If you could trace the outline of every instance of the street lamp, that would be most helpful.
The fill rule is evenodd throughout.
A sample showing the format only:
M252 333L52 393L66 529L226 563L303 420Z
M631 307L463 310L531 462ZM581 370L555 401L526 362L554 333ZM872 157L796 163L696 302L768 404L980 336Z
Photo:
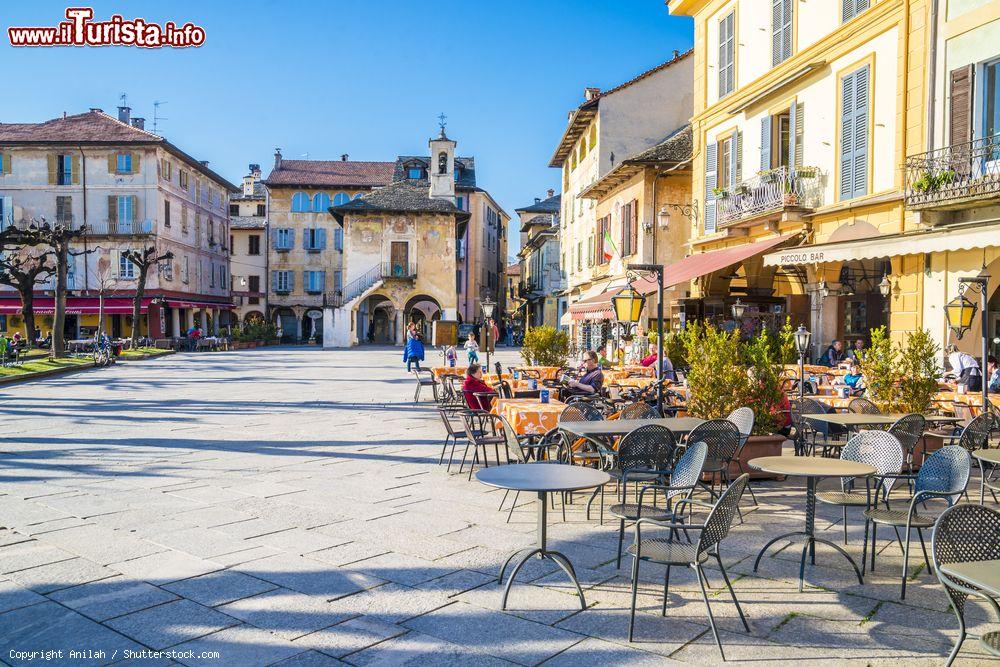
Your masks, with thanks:
M619 322L631 324L638 323L641 319L642 312L645 305L646 297L639 293L630 285L611 298L616 317Z
M485 336L485 340L487 360L487 372L490 368L490 336L491 326L490 322L492 318L496 304L488 295L481 303L481 306L484 317Z
M734 304L732 304L731 308L734 319L741 322L748 306L742 302L738 297Z
M802 411L802 404L804 397L804 386L805 382L804 371L805 360L810 346L811 334L801 323L794 335L795 346L799 356L799 380L798 384L799 394L799 410ZM796 438L798 445L796 448L798 452L804 451L804 442L802 434L798 433L801 429L796 428Z
M878 286L880 292L883 297L889 297L892 290L892 286L887 273L881 281Z
M664 266L660 264L630 264L625 268L630 272L645 272L655 274L656 278L658 298L657 305L657 400L657 410L659 414L663 415L663 369L664 351L663 347L665 331L663 324L664 298L663 294ZM644 297L637 311L635 305L631 304L631 309L625 311L624 303L631 303L630 301L623 301L623 314L634 318L634 322L638 320L645 302ZM626 289L631 290L631 280L629 280L630 286ZM618 302L615 302L617 315ZM628 295L625 299L632 299Z
M988 284L990 276L984 271L977 277L959 278L959 294L944 307L949 326L959 340L972 326L977 310L977 305L964 294L970 289L981 294L981 304L978 308L981 315L981 368L982 380L981 385L983 410L986 411L990 405L988 401L988 347L989 343L988 332Z

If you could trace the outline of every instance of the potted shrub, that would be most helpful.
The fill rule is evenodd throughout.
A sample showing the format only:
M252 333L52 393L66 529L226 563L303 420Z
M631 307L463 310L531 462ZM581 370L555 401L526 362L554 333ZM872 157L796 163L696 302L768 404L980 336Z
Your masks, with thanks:
M778 415L782 401L780 357L768 335L764 332L744 343L740 342L738 330L727 332L710 325L694 323L688 327L684 337L686 358L688 366L688 414L705 419L724 418L737 407L748 406L754 410L756 417L753 431L740 456L744 469L754 478L770 478L774 475L748 469L747 461L756 457L780 455L785 437L776 433ZM740 473L735 461L729 473L734 478Z
M527 365L562 367L566 365L569 353L569 338L567 333L550 326L539 326L528 329L524 337L521 352L522 357Z

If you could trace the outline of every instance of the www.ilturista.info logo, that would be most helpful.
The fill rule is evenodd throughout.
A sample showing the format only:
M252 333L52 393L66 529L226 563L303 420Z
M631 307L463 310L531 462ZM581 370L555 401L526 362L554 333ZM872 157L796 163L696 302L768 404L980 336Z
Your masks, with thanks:
M53 27L9 27L7 31L11 45L17 47L86 46L132 46L146 48L160 48L165 47L180 48L201 46L205 42L206 34L203 28L188 22L180 26L170 20L162 25L139 18L128 20L116 14L106 21L93 21L94 9L87 7L73 7L65 9L66 20Z

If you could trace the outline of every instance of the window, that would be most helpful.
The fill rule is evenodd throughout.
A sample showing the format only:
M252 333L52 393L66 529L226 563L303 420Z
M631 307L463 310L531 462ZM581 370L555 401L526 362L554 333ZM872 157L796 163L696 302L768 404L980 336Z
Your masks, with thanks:
M343 283L343 274L341 270L336 270L333 274L333 287L334 291L338 293L342 291Z
M407 175L408 179L415 180L419 180L423 178L423 170L418 167L412 166L407 169Z
M610 261L612 254L612 248L608 241L610 238L611 220L611 216L607 215L597 221L597 225L595 237L595 260L598 265L606 264Z
M294 275L292 271L288 270L277 270L272 272L272 289L278 293L290 293L294 287Z
M162 267L162 276L164 280L169 281L173 280L173 261L167 261L161 265Z
M982 137L992 137L1000 133L1000 59L984 64L983 69L981 96L983 100L983 114L981 126Z
M335 250L339 251L343 251L343 241L344 237L343 228L338 227L334 229L334 246Z
M215 265L210 263L209 266L210 270L209 271L210 289L215 287Z
M847 22L860 14L870 7L870 0L842 0L842 22Z
M237 204L230 204L230 216L239 216L239 205Z
M135 272L136 266L124 254L119 253L119 279L133 279L137 276Z
M132 174L132 153L118 153L116 156L116 174Z
M73 178L73 156L69 155L58 155L56 158L56 184L61 185L68 185L72 184Z
M637 252L638 230L638 200L633 200L622 207L622 242L621 253L623 257L635 254Z
M310 203L310 198L308 194L304 192L297 192L293 194L291 202L291 212L311 212Z
M164 204L164 217L163 222L165 227L169 228L171 225L171 218L170 201L165 199Z
M576 262L577 272L581 272L583 267L582 262L582 253L583 255L582 241L577 242L577 253Z
M308 293L314 294L318 293L322 293L325 288L325 271L303 271L304 285L304 290Z
M362 193L355 193L357 194L353 195L352 200L358 200L362 198Z
M462 275L462 271L460 268L456 273L456 291L460 293L462 292L463 282Z
M333 205L340 206L346 204L351 200L348 194L343 192L338 192L334 197L333 201Z
M185 170L181 169L179 172L179 185L183 190L187 190L189 186L189 173Z
M286 229L275 229L273 242L276 250L280 252L283 251L290 251L294 244L294 230L285 228Z
M734 154L733 137L729 137L718 142L719 149L718 166L719 190L728 190L731 186L735 185L733 177Z
M262 253L260 247L261 237L259 234L252 234L248 236L248 255L253 256L258 256Z
M592 123L590 127L589 134L589 141L591 150L595 149L597 142L597 123Z
M865 195L868 191L868 153L869 131L868 127L869 109L869 64L844 76L841 82L841 126L840 149L840 199L845 200Z
M262 217L266 216L266 205L264 204L257 204L256 214L258 217Z
M117 222L120 224L124 223L131 224L135 219L136 197L127 195L114 197L116 200Z
M260 275L252 275L248 277L248 291L253 295L260 293ZM248 300L249 304L255 305L260 303L259 296L250 296Z
M219 284L222 289L227 289L227 282L225 270L225 266L221 265L218 267L219 271Z
M731 12L719 22L718 94L720 99L733 92L735 85L735 12Z
M72 197L68 196L56 196L56 220L58 224L67 225L71 225L72 221Z
M186 284L189 282L189 257L185 255L182 258L182 268L181 272L182 278L182 282Z
M325 193L317 193L313 199L313 211L319 213L325 213L330 207L330 197Z
M594 242L594 235L588 236L587 259L587 263L588 267L592 267L595 263L594 250L595 245Z
M772 66L776 66L792 56L792 0L772 0Z
M326 248L326 230L321 228L304 229L303 238L303 248L311 252L317 252Z
M456 197L456 207L460 210L465 210L464 205L464 198L460 196Z
M229 246L230 248L234 248L234 243L233 236L234 235L230 234L229 239Z
M168 160L162 159L160 163L160 174L162 179L169 181L172 179L172 163Z

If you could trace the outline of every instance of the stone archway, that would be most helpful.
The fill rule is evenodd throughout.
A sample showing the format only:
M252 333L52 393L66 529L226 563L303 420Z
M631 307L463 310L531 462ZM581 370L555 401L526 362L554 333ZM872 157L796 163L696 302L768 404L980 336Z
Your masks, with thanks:
M435 298L422 294L412 296L408 299L402 310L406 327L413 321L426 340L430 340L431 322L441 319L443 311L439 303Z
M359 309L358 336L359 344L393 345L396 340L396 316L397 308L390 298L383 294L372 294L365 301Z

